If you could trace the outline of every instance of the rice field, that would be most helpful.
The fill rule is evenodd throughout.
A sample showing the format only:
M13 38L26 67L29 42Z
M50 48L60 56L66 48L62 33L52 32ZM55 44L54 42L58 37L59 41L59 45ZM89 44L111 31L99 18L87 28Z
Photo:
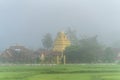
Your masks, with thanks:
M81 64L71 64L67 65L4 65L0 66L0 80L120 80L120 65L114 64L116 65L110 64Z

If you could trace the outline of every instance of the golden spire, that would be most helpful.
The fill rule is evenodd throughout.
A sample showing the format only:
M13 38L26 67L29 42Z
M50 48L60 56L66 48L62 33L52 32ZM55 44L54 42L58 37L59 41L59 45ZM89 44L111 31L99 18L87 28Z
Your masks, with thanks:
M59 32L55 40L54 44L53 51L62 52L64 51L66 47L67 47L71 44L69 40L68 41L67 37L64 32Z

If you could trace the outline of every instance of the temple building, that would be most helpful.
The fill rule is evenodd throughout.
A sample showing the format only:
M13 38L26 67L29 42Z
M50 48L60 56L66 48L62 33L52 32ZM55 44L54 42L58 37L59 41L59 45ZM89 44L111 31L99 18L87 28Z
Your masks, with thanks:
M64 54L63 53L66 47L70 46L71 43L70 42L64 32L59 32L57 35L57 36L54 42L53 51L56 52L57 56L56 55L57 59L57 64L64 63L65 65L65 58L66 58Z
M70 46L71 43L70 42L67 38L67 37L64 32L59 32L55 40L54 44L53 51L62 52L64 51L66 47Z
M30 63L34 62L35 58L34 55L34 51L33 51L29 49L24 46L20 45L14 45L12 46L11 46L7 49L6 49L2 52L0 56L4 59L5 59L5 62L18 63Z

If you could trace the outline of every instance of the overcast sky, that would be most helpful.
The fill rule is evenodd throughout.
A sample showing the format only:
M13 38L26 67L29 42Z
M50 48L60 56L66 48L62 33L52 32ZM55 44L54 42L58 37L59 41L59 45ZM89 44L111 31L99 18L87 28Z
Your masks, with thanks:
M41 45L41 39L45 33L49 32L50 33L54 35L58 32L61 31L65 30L69 27L76 30L81 36L84 35L90 36L94 35L98 35L98 36L103 42L112 43L116 42L120 40L120 35L119 37L120 31L120 0L0 0L0 50L2 50L8 47L17 43L22 44L28 47L33 48L39 48Z

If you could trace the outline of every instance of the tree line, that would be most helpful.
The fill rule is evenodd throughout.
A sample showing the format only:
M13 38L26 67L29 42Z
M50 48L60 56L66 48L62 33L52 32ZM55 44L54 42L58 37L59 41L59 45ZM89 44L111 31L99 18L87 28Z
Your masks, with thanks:
M98 41L98 36L88 37L83 37L85 38L78 37L78 35L76 31L71 29L72 28L68 28L66 32L66 34L71 43L71 45L65 49L65 51L63 52L66 57L66 63L113 63L115 62L118 55L116 51L111 47L107 47L103 45L103 44ZM2 55L1 53L0 60L1 62L16 63L52 63L50 62L54 63L55 58L53 57L56 57L48 53L55 53L53 52L52 52L53 44L54 46L54 41L53 36L49 33L48 33L44 35L41 41L43 46L43 47L39 49L36 51L31 50L27 48L21 48L24 50L20 51L19 51L15 48L10 48L9 50L5 50L3 53ZM46 53L45 56L45 58L41 57L41 53L44 53L42 52ZM42 59L40 58L44 59L44 62L40 60Z
M67 47L64 52L64 54L66 57L66 62L69 63L114 63L116 60L117 62L118 52L115 51L114 48L110 47L107 47L98 41L98 37L100 36L96 36L96 35L92 37L85 37L81 38L81 37L79 38L76 31L71 29L72 28L68 28L66 32L66 34L71 43L71 46ZM44 48L49 49L51 49L53 45L54 40L53 42L52 37L50 34L46 34L43 39L42 42L43 40L43 44Z

